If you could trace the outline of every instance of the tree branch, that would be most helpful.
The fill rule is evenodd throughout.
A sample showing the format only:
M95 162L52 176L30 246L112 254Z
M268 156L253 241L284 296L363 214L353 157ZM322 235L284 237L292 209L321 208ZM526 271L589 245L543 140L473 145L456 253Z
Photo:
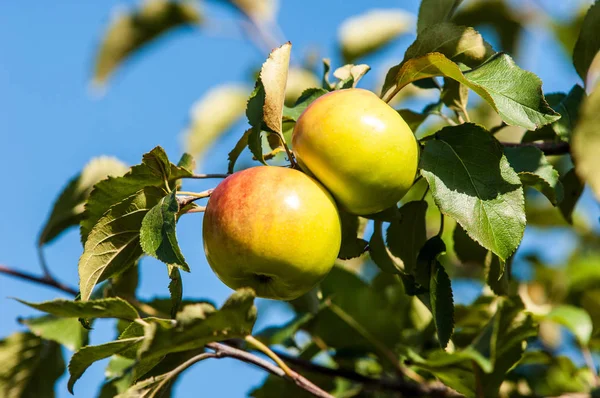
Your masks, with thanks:
M276 376L284 378L293 382L299 387L303 389L317 397L324 398L333 398L333 396L323 390L296 372L291 377L286 374L283 369L265 360L243 350L220 343L213 342L206 345L207 348L209 348L215 352L217 358L226 357L234 358L247 363L252 364L261 368Z
M276 354L294 367L308 371L334 377L338 377L376 388L391 391L400 392L405 396L415 397L419 396L438 397L460 397L463 396L440 384L421 384L399 379L375 378L369 377L355 372L351 370L340 368L336 369L316 364L312 362L277 351Z
M529 143L502 143L503 146L508 147L525 147L529 146L534 147L539 149L546 155L561 155L565 154L570 153L570 144L566 142L551 142Z
M38 276L25 272L12 269L3 265L0 265L0 274L4 274L39 284L55 288L64 292L75 296L78 294L78 290L76 289L61 283L50 276Z

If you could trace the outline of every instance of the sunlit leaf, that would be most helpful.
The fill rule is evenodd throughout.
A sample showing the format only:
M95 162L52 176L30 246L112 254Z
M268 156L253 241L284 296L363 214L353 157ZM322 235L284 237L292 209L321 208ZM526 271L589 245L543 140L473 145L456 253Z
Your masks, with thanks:
M15 333L0 341L0 396L10 398L24 398L28 397L43 398L55 398L55 384L65 370L65 366L60 345L54 342L42 339L30 333Z
M165 0L146 0L138 10L130 12L120 12L113 18L103 39L96 57L94 72L94 81L100 84L105 83L112 74L123 62L140 49L164 34L180 27L196 25L201 22L201 16L198 9L190 2L176 2Z
M401 35L406 33L413 29L414 21L414 17L403 10L399 9L373 9L361 15L355 16L348 19L340 26L338 33L338 38L344 59L346 63L350 63L355 60L371 53L389 43Z
M591 336L593 327L590 315L583 309L569 305L560 305L554 308L543 318L562 325L563 325L573 333L580 344L584 346L588 344Z
M82 327L77 318L64 318L51 315L27 318L18 320L28 327L31 332L37 336L47 340L51 340L63 345L72 351L75 351L87 343L88 335L88 330Z
M543 125L551 123L560 117L545 101L542 92L541 80L535 74L520 69L507 54L498 54L479 67L464 72L454 63L440 53L431 53L424 56L406 61L390 69L386 77L382 92L383 96L389 100L406 85L419 80L437 76L449 77L467 86L478 94L496 110L507 124L519 126L532 130Z
M596 197L600 200L600 173L597 172L600 170L600 137L600 84L596 88L584 102L580 115L579 122L574 132L572 142L572 154L574 158L576 166L576 172L583 180L589 184ZM595 7L600 11L600 6Z
M139 239L142 222L146 213L156 205L165 195L164 190L157 187L149 186L111 207L95 225L91 231L85 243L83 254L80 258L78 267L80 280L79 284L82 300L88 300L96 283L123 272L128 268L134 265L137 260L143 253Z
M80 226L82 242L86 241L89 233L103 215L107 212L109 208L148 186L164 187L171 182L175 182L183 177L188 177L193 174L191 170L170 163L165 151L161 147L157 147L143 155L142 163L132 167L128 173L120 177L110 177L96 184L85 205L85 211Z
M211 89L202 96L192 107L190 118L190 123L185 133L185 150L200 159L211 146L218 137L227 132L244 113L246 106L247 99L250 89L244 85L240 84L224 84Z
M429 184L435 201L443 213L455 219L471 237L483 246L497 254L501 259L505 259L514 252L520 243L524 232L525 224L524 196L522 186L517 174L510 166L503 153L501 144L482 127L472 124L447 127L436 133L436 139L428 142L421 156L421 173Z
M128 167L116 158L103 156L91 160L84 168L81 173L74 177L68 184L57 199L49 216L38 238L38 244L42 245L50 242L66 229L77 224L81 221L84 210L84 205L94 185L109 176L117 177L123 175L127 171Z
M248 138L248 146L255 158L262 163L266 164L263 155L261 132L265 129L276 134L283 138L282 118L285 99L285 93L291 49L291 44L289 42L273 50L263 65L253 91L247 103L246 114L251 128Z

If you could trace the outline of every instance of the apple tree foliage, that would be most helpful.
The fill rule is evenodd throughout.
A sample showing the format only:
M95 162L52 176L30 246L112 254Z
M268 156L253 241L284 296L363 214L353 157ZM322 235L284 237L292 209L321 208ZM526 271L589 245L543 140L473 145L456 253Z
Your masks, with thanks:
M112 158L95 158L61 191L38 238L39 251L69 228L79 225L82 247L77 290L65 287L48 274L38 280L73 294L73 298L38 303L18 301L45 314L20 321L28 331L16 332L0 341L0 397L54 397L54 383L66 370L69 375L68 389L73 393L82 374L99 359L110 358L99 397L169 397L178 376L199 360L229 356L257 365L257 350L275 360L263 385L248 393L254 397L508 396L545 396L600 391L597 357L600 350L600 239L597 220L589 218L585 207L576 206L585 186L600 200L600 1L587 5L573 21L556 20L536 8L537 17L569 57L581 80L567 93L547 93L537 75L521 68L513 58L532 16L531 11L504 0L422 0L417 17L400 10L373 10L346 20L339 30L339 57L349 63L333 70L329 59L298 66L291 43L273 43L268 31L276 25L272 1L221 0L237 12L260 46L274 49L256 73L253 87L247 82L223 84L209 91L194 107L185 139L187 152L175 163L159 146L142 155L140 163L129 167ZM253 331L256 314L254 293L248 289L236 290L221 307L187 299L180 272L194 272L177 243L176 224L181 216L204 209L198 202L210 196L210 191L194 194L181 189L187 179L225 177L196 174L196 160L223 134L238 134L239 140L229 154L228 173L257 164L287 165L293 127L300 114L314 100L327 92L359 86L370 66L356 63L399 37L416 33L414 41L388 71L371 71L384 76L379 87L369 87L398 111L416 133L421 149L418 175L411 190L397 206L365 218L342 213L343 239L338 265L315 290L288 304L297 316L289 323ZM130 56L171 31L187 28L201 31L209 18L196 1L149 0L112 20L99 46L93 73L94 82L103 86ZM561 266L550 266L536 253L520 255L519 263L532 271L529 277L513 275L524 234L537 230L538 234L568 229L578 244ZM166 263L170 296L145 302L136 297L139 265L147 255ZM95 318L115 319L115 340L93 346L87 343ZM466 305L453 302L464 280L484 286L476 299ZM435 99L420 111L409 106L416 95ZM500 48L494 48L478 30L481 26L496 37ZM231 131L243 116L248 120L247 130ZM277 346L278 356L267 347Z

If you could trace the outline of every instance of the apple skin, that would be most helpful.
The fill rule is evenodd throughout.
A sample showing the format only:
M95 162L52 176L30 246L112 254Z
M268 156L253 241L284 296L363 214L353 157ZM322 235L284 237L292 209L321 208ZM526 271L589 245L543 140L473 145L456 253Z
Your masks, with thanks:
M323 95L310 104L299 118L293 132L292 139L293 151L301 167L318 180L330 191L340 206L352 214L367 215L382 211L396 204L405 194L413 183L417 170L419 151L417 142L411 129L397 112L373 93L367 90L354 88L336 91Z
M287 168L271 166L260 166L237 172L223 180L212 193L207 205L203 222L204 249L209 264L217 276L230 288L252 287L259 297L283 300L292 300L309 291L328 274L335 262L341 246L341 227L339 215L335 202L329 193L317 181L300 171Z

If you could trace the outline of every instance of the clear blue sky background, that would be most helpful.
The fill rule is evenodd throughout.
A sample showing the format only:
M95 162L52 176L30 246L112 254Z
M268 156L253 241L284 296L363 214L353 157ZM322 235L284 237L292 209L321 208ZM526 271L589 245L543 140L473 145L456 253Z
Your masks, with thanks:
M7 0L0 2L0 218L0 263L34 273L39 272L35 249L36 237L55 197L71 177L92 157L103 154L112 155L130 164L139 163L142 154L157 145L162 145L174 160L182 153L181 132L186 126L190 106L211 86L232 81L246 81L251 71L266 58L242 38L225 38L195 30L178 32L154 44L120 70L102 99L90 94L89 83L94 52L115 6L133 6L138 2L121 0L89 1L65 0L29 3ZM280 5L279 20L286 38L294 43L293 55L298 61L310 49L316 49L339 65L339 58L335 51L336 28L345 18L362 12L375 2L354 0L323 0L285 1ZM176 389L177 397L207 396L242 397L254 386L259 385L264 374L244 364L228 360L202 362L184 374ZM568 91L578 80L572 67L559 48L550 44L551 36L538 29L527 31L523 54L516 59L521 66L535 72L543 79L545 91ZM180 243L193 272L184 276L185 295L189 297L207 297L221 304L231 291L218 281L206 264L201 243L201 214L182 218L179 229ZM16 296L31 301L41 301L61 296L56 291L0 276L0 337L21 328L16 321L17 316L35 315L33 311L7 298ZM77 263L81 250L77 230L72 230L46 249L47 258L55 275L72 285L77 285ZM168 280L164 264L147 258L142 264L141 297L166 296ZM384 72L383 66L402 60L404 49L415 37L408 35L377 56L364 59L375 69L365 81L368 87ZM225 172L226 154L242 130L237 130L222 140L200 165L203 172ZM76 386L76 397L94 397L103 376L104 362L90 368ZM259 302L258 330L265 325L283 322L290 316L284 304ZM539 0L558 17L569 17L577 2ZM419 3L415 0L380 0L375 3L378 8L402 7L415 14ZM101 343L113 337L113 326L108 322L97 322L91 343ZM221 21L234 15L225 7L209 3L206 8ZM58 387L58 397L68 397L64 376ZM200 190L209 186L208 182L189 183L189 188ZM535 247L537 234L529 234L525 246Z

